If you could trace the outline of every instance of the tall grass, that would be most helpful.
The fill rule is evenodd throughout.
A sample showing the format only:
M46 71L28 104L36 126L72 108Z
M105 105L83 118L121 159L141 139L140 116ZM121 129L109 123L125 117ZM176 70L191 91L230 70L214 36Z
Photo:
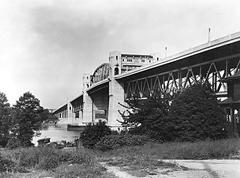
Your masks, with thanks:
M94 163L94 157L87 153L79 150L77 151L68 151L60 150L52 148L47 148L41 147L43 148L28 148L21 150L20 149L19 161L19 165L25 167L30 167L44 169L46 170L55 168L60 165L64 163L73 164L79 164L90 165Z
M12 150L6 150L1 152L4 153L4 157L13 162L14 161L16 167L14 168L12 172L5 172L6 170L0 171L0 177L25 177L24 173L32 175L29 177L34 177L32 171L36 172L36 175L44 175L44 177L68 177L66 178L75 177L109 177L106 174L106 169L99 164L96 160L94 155L92 155L86 150L81 149L77 150L61 150L53 148L35 147L30 148L24 148ZM20 168L25 168L24 172L19 172ZM1 165L1 158L0 160L0 167Z
M189 142L172 142L160 144L151 142L146 144L142 146L138 146L126 147L114 150L112 150L107 153L100 153L106 156L125 156L133 153L138 155L145 154L150 156L154 158L163 159L226 159L230 158L234 155L239 153L240 147L240 139L222 139L224 140L210 141L201 141L193 143Z

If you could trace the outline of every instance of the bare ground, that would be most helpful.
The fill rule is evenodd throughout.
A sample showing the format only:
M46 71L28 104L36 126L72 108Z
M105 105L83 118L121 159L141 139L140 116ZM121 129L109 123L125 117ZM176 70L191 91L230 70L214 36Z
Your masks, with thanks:
M107 163L102 163L103 166L107 168L107 171L113 174L117 177L122 178L134 178L138 177L151 178L176 178L174 177L181 178L239 178L240 176L240 160L162 160L167 163L172 163L178 165L179 168L173 167L160 167L154 170L149 171L139 169L133 170L129 167L108 165Z

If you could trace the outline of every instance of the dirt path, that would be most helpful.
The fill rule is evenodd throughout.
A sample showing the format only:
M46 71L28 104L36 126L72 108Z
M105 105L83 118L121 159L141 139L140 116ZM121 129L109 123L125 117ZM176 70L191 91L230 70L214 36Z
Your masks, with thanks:
M178 164L189 168L195 171L196 172L204 172L208 174L207 177L212 178L239 178L240 176L240 160L165 160L163 161L170 162L174 162ZM177 173L175 172L174 171L172 175L174 175ZM196 177L204 177L200 175Z
M128 173L124 171L122 171L121 172L120 167L114 166L109 166L104 162L99 163L107 169L107 172L111 173L117 177L122 178L136 178L136 177L131 175Z
M152 178L202 178L239 178L240 176L240 160L162 160L165 162L169 162L178 164L179 166L183 166L190 169L184 170L176 170L168 168L169 169L164 169L160 168L156 170L157 174L156 175L138 176L134 176L117 166L110 166L105 163L101 163L107 170L109 172L120 178L135 178L139 177Z

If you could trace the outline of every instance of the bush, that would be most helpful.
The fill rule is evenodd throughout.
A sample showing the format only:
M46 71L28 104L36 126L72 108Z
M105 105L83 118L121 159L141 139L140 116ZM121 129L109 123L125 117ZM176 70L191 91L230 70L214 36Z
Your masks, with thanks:
M59 158L55 155L51 155L53 156L45 156L41 158L39 163L37 167L40 169L48 170L56 168L59 164Z
M83 146L89 148L94 148L94 145L103 137L111 134L111 131L109 127L107 126L106 126L105 122L99 121L98 123L94 124L88 124L85 128L83 132L81 133L80 137L80 141L81 141Z
M33 148L27 148L29 149L25 148L27 149L22 149L20 152L19 161L19 165L25 167L34 167L38 164L40 159L42 156L41 149Z
M124 146L129 146L142 145L148 141L148 137L139 135L133 135L128 134L124 135L108 135L102 138L95 146L98 149L104 151L117 148Z
M19 142L21 141L15 138L10 138L8 141L7 145L5 146L10 149L14 149L22 146L21 142Z
M208 85L204 84L195 84L188 88L187 88L174 99L172 104L170 108L169 115L168 119L172 126L172 130L171 134L173 135L174 140L179 141L195 141L209 139L213 139L213 140L225 138L226 136L226 122L225 115L223 109L219 105L216 97L213 93Z
M133 134L143 134L149 136L151 139L159 141L196 141L208 139L214 140L219 139L226 138L227 134L226 129L226 121L223 109L219 106L218 101L208 84L197 83L179 92L171 95L168 93L160 93L150 97L146 100L131 100L129 104L131 111L127 110L129 115L123 116L123 125L130 127L129 133Z
M10 160L3 158L0 154L0 172L2 172L11 171L14 167L15 166L14 162L13 162Z
M140 100L137 98L132 98L134 99L128 101L128 108L125 112L121 113L123 118L123 119L122 125L125 127L130 128L129 131L131 134L138 135L144 134L155 140L162 141L169 140L171 137L171 123L169 123L167 118L170 106L171 103L175 95L176 94L171 94L168 92L160 92L160 91L144 100Z

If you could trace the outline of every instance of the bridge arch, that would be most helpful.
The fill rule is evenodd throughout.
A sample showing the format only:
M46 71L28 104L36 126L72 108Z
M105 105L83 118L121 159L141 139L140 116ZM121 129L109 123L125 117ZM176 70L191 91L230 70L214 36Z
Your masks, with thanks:
M104 63L102 64L98 67L97 67L92 76L92 83L96 83L105 79L108 78L110 69L110 64L108 63Z

